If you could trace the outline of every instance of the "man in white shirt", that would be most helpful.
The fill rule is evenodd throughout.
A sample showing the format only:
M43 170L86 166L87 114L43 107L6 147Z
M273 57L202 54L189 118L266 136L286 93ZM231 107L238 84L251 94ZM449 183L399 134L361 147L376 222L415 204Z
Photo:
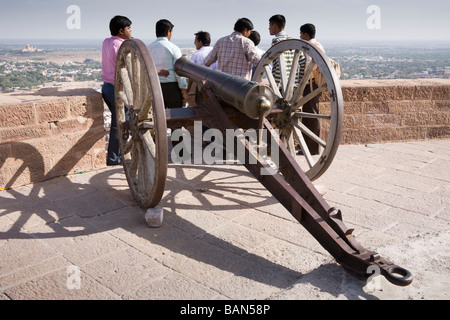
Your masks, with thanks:
M191 59L194 63L198 64L202 64L205 59L208 55L213 49L214 48L210 46L211 42L211 37L209 33L204 31L200 31L196 33L195 34L195 39L194 43L196 47L196 52L192 54ZM210 67L210 68L215 69L217 69L217 63L213 63Z
M165 107L168 108L181 108L183 104L187 99L187 95L186 91L187 87L187 82L186 78L177 75L174 69L174 64L182 55L180 48L171 42L170 41L172 37L174 25L168 20L163 19L156 22L156 33L157 39L149 45L149 51L157 69L163 69L168 70L169 74L167 77L161 76L159 78L163 95Z
M209 33L204 31L200 31L195 33L195 37L194 44L197 51L193 53L191 57L191 61L197 64L203 64L204 60L213 49L210 45L211 41L211 37ZM192 87L194 83L193 81L189 79L188 89L187 90L188 94L192 94L192 92L195 92L195 85ZM217 70L217 63L213 63L209 68Z

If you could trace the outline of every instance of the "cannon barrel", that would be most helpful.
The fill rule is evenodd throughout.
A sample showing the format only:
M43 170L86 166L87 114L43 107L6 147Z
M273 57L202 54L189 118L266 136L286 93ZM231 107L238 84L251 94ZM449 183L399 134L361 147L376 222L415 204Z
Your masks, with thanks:
M175 72L180 76L189 78L197 83L201 85L205 81L209 84L212 91L216 97L231 105L252 119L257 119L263 116L267 116L270 112L274 105L275 98L272 89L267 86L219 71L210 68L202 65L196 64L191 61L184 55L175 62Z

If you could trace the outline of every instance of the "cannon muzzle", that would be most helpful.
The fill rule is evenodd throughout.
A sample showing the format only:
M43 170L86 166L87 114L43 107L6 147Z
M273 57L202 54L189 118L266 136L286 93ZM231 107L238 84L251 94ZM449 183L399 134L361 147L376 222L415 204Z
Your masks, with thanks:
M189 78L200 85L205 81L209 84L212 91L216 97L231 105L252 119L256 119L267 116L274 106L275 98L273 91L270 87L219 71L211 69L211 68L191 62L187 57L183 56L176 61L175 66L175 70L178 75Z

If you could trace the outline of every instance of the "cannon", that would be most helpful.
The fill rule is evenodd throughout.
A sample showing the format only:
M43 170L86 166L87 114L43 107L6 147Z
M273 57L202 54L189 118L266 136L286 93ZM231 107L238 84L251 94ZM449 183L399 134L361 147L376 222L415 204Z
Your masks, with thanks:
M177 74L189 78L197 84L195 107L165 109L157 71L145 44L137 38L123 41L117 57L115 94L118 131L123 167L133 197L142 208L152 208L157 206L163 195L167 174L169 153L167 128L175 129L198 120L207 127L219 130L224 137L239 129L254 129L258 134L255 144L244 133L233 136L233 147L241 147L246 157L240 161L252 174L335 259L342 267L357 278L366 279L376 270L393 284L403 286L409 285L413 278L409 271L387 260L375 252L365 249L352 235L353 230L346 227L343 221L341 210L329 205L311 182L321 176L330 165L338 149L343 123L343 98L338 78L327 56L310 42L301 40L287 40L273 46L265 53L255 71L251 82L191 62L184 56L174 63ZM329 107L316 114L303 112L302 105L323 93L328 93ZM305 89L309 83L313 70L320 70L326 82L308 94L304 95ZM302 123L302 118L314 118L320 121L322 129L320 136L316 135ZM319 155L312 155L305 143L305 135L311 138L320 145ZM279 84L274 78L270 67L275 58L280 62L282 74ZM286 73L284 57L285 51L291 51L294 57L290 71ZM306 68L302 71L298 64L299 57L302 53L311 58ZM263 141L264 134L271 138ZM296 155L300 149L303 155ZM223 143L224 148L230 147Z

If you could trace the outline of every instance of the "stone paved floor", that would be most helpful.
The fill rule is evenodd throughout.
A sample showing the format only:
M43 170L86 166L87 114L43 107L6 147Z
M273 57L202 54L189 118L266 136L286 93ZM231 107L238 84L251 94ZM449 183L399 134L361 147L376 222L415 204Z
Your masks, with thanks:
M367 248L410 270L414 276L413 284L406 287L395 286L378 276L368 284L348 275L304 228L241 166L170 165L165 194L161 203L164 208L164 224L159 228L148 228L144 218L145 211L136 205L130 193L121 166L54 179L43 183L0 191L0 300L19 299L137 299L185 300L250 299L288 300L367 299L448 299L450 292L450 139L373 145L342 145L329 170L314 183L329 203L340 208L346 225L355 229L356 239Z

